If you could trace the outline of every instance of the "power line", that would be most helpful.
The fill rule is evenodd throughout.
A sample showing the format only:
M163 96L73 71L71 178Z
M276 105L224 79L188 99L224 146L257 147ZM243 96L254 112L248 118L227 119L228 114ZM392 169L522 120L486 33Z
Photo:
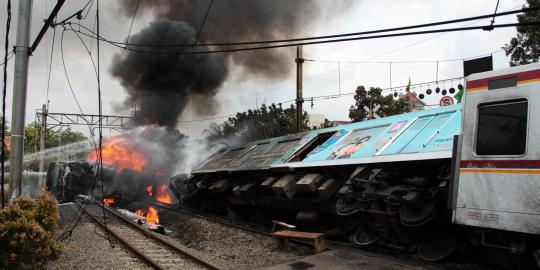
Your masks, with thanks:
M116 47L129 51L140 53L170 55L189 55L202 54L221 53L236 52L260 50L280 48L301 46L321 44L353 41L385 38L407 36L440 33L463 31L482 30L499 28L518 27L518 26L522 27L540 25L540 21L535 21L531 22L492 25L488 25L469 27L465 27L449 28L399 33L356 37L306 42L264 46L227 49L210 50L188 51L189 52L181 51L161 51L132 49L128 47L123 47L101 38L98 39L106 42ZM82 34L93 38L93 36L80 32Z
M452 59L432 60L406 61L377 61L361 60L357 61L337 60L308 59L305 59L306 61L327 63L347 63L352 64L341 68L342 69L349 68L358 64L381 64L396 63L400 64L417 63L426 63L447 62L460 61L482 57L492 55L503 51L502 49L489 53L487 53L470 57ZM223 103L246 98L253 96L256 96L277 90L285 87L294 83L288 82L275 87L268 88L268 89L247 95L239 96L226 99L222 100L217 100L221 103ZM305 81L308 80L335 72L338 69L333 69L333 70L317 74L306 78ZM399 87L393 87L394 89Z
M90 0L83 6L84 7L80 10L83 11L87 8L88 8L84 16L81 17L81 19L85 19L90 11L93 5L94 1L95 0Z
M369 61L384 56L391 54L395 52L415 46L419 44L433 39L438 38L449 33L444 33L437 35L415 42L406 45L381 54L370 57L361 61ZM335 72L341 70L347 69L357 65L359 63L352 63L352 64L342 67L328 71L317 74L304 79L305 81L324 76ZM505 11L510 11L516 9L522 5L517 5ZM475 21L465 25L463 26L469 26L477 23L480 21ZM466 59L481 57L480 56L465 58ZM500 50L496 52L493 52L493 54L498 52L504 50ZM269 91L275 90L274 88ZM292 83L287 83L290 84Z
M60 47L62 63L64 72L66 77L67 82L70 90L75 101L77 106L82 114L84 114L84 113L77 97L71 84L67 70L65 62L63 45L64 35L65 32L69 30L65 29L62 31L61 38Z
M7 64L7 60L8 62L14 55L14 53L13 52L9 52L7 59L3 60L5 61L0 62L0 66L1 65Z
M197 45L199 39L206 22L207 19L212 6L214 0L211 0L209 4L202 22L198 32L196 36L195 41L193 45Z
M138 10L141 0L138 0L136 7L133 14L129 29L126 41L126 43L129 43L130 34L132 29L133 24Z
M103 128L102 124L102 96L101 91L100 68L100 44L101 43L97 42L97 75L98 109L98 114L99 118L98 122L99 138L98 165L98 171L99 179L101 183L101 205L104 225L107 229L107 220L105 211L104 196L104 187L105 183L103 180L103 153L102 149L103 139L102 132ZM99 5L99 0L96 0L96 15L97 35L98 41L100 36L100 28ZM114 243L111 238L107 230L105 230L105 235L111 247L114 247Z
M305 61L326 63L343 63L366 64L390 64L388 63L396 64L400 64L421 63L454 62L463 61L468 59L472 59L495 54L504 51L502 49L489 53L488 53L471 57L463 58L448 59L434 60L415 60L393 61L367 61L357 60L359 61L351 60L342 60L320 59L305 59Z
M4 189L5 177L5 167L4 163L5 157L5 148L4 150L5 142L6 112L7 75L7 64L8 58L9 40L9 36L11 21L11 0L7 0L7 10L6 29L4 49L5 49L4 62L3 86L2 97L2 112L1 135L1 148L0 152L1 164L1 190L0 188L2 202L1 203L2 207L4 207L5 193Z
M497 12L499 4L499 0L497 0L496 5L494 12L494 15L491 21L491 25L493 25L495 22L495 15Z
M52 68L53 56L54 52L55 38L56 28L57 27L53 28L53 33L50 58L48 70L47 86L46 91L45 105L46 103L48 109L49 92L50 88L50 84Z
M517 10L508 11L504 12L463 18L443 21L399 27L349 33L329 35L309 37L295 38L257 41L224 42L197 44L179 44L169 43L149 44L129 43L125 42L111 41L103 38L104 41L118 45L127 46L139 46L150 47L154 46L163 47L187 47L200 46L204 47L211 46L226 46L249 45L265 44L284 43L325 39L330 39L355 36L374 34L407 30L421 28L444 25L447 24L452 24L469 21L472 21L489 18L500 16L505 16L520 13L540 10L540 7L530 7Z
M442 36L449 33L443 33L438 35L409 44L375 56L370 57L366 59L359 61L348 61L352 64L337 69L333 69L329 71L324 72L305 78L304 81L305 81L320 77L333 73L339 70L347 69L362 63L370 63L369 61L374 59L394 53L394 52L402 50L419 44ZM228 99L223 102L226 102L239 99L261 94L277 90L282 88L293 83L289 82L280 86L272 88L252 94L244 96ZM465 58L461 60L471 59L494 54L503 51L502 49L497 51L487 54L470 57ZM522 5L518 5L507 10L507 11L514 10ZM469 26L478 23L477 21L470 23L464 26ZM390 61L385 63L393 62L394 63L400 61ZM453 60L452 58L448 60ZM436 62L438 60L433 60ZM443 60L439 60L442 62ZM341 61L342 63L345 61Z
M305 101L316 100L320 100L334 98L338 98L355 95L356 91L350 92L332 95L327 95L304 97L303 100ZM230 117L236 116L238 114L230 114L217 116L209 118L196 119L188 120L180 120L176 123L188 123L208 121L213 120ZM441 80L435 81L431 81L413 84L409 85L412 87L418 87L418 86L434 84L437 82L441 83L445 82L449 82L463 79L463 77L452 77L454 78L449 78ZM390 88L381 88L382 92L395 91L406 87L406 85L401 85L403 86L398 86ZM273 102L270 104L276 104L281 105L294 102L296 99L287 100L278 102Z
M90 57L91 62L94 69L94 71L97 79L98 73L98 71L93 58L91 52L90 48L89 48L81 37L78 32L74 31L72 32L74 32L82 44L85 48L87 52ZM73 29L70 24L70 28L73 30Z

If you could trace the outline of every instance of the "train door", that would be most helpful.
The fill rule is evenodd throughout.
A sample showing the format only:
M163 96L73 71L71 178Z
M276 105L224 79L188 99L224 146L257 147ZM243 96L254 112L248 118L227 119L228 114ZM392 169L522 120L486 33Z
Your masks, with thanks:
M536 64L471 75L467 80L467 87L463 109L459 172L456 182L457 187L453 206L454 212L453 223L528 233L540 233L540 170L540 143L537 139L540 135L540 65Z

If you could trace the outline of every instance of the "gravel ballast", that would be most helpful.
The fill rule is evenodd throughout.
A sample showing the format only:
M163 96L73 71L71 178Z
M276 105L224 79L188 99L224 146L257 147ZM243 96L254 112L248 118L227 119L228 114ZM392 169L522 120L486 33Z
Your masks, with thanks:
M132 270L139 269L151 269L142 263L120 245L116 244L112 248L109 242L104 236L104 232L93 223L87 217L83 217L73 231L71 237L65 242L66 250L64 254L62 254L58 260L49 262L45 268L50 270L57 269L128 269ZM60 207L61 217L61 231L68 225L76 214L76 205L65 205Z
M291 262L300 258L313 254L313 250L307 247L290 244L289 251L278 249L277 239L264 235L246 231L228 226L201 218L191 216L186 214L165 210L160 212L160 219L169 229L173 231L170 236L176 239L189 248L195 250L203 256L208 257L211 262L225 269L253 269L282 263Z

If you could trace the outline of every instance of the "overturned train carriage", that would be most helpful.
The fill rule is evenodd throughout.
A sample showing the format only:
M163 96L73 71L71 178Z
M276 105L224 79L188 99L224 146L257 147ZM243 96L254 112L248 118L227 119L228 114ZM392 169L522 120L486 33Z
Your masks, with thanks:
M523 251L526 245L534 245L534 235L540 233L540 178L540 153L535 139L540 135L540 65L535 64L496 71L474 74L467 78L464 103L330 128L263 140L225 149L206 161L188 177L180 175L171 179L170 187L184 203L202 210L239 217L255 221L279 217L305 228L324 232L326 237L345 238L359 245L379 244L410 250L416 248L421 257L428 260L442 259L451 253L460 237L468 239L474 236L482 244L514 251Z
M46 187L57 199L61 203L74 201L77 196L92 196L96 198L104 197L109 198L113 198L117 205L121 205L128 204L132 202L149 200L147 189L149 187L156 191L156 180L154 172L145 170L139 171L135 171L126 168L121 170L108 165L103 165L103 175L96 175L97 168L95 162L81 161L58 161L49 164L46 180ZM103 194L101 188L103 185Z

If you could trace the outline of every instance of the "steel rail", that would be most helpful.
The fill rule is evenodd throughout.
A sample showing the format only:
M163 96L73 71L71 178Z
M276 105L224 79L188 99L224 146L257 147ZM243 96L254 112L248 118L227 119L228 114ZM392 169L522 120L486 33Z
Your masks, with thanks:
M157 236L153 233L142 227L136 224L121 214L100 203L96 202L99 207L103 207L107 212L113 215L128 225L144 235L165 247L180 255L189 259L195 263L208 269L213 270L219 270L221 269L188 252ZM93 215L89 213L85 208L84 210L89 217L90 217L104 229L108 231L112 235L125 245L131 250L145 262L149 265L157 269L165 269L160 266L154 261L150 258L146 256L140 251L134 247L125 240L108 228L100 221Z
M88 212L85 208L78 204L77 204L85 213L88 216L104 230L107 231L108 234L112 235L115 239L121 243L126 247L135 255L140 259L146 264L154 268L155 269L162 270L166 270L163 268L153 260L147 256L141 251L136 248L123 238L112 230L109 229L105 224L100 221L93 215Z

